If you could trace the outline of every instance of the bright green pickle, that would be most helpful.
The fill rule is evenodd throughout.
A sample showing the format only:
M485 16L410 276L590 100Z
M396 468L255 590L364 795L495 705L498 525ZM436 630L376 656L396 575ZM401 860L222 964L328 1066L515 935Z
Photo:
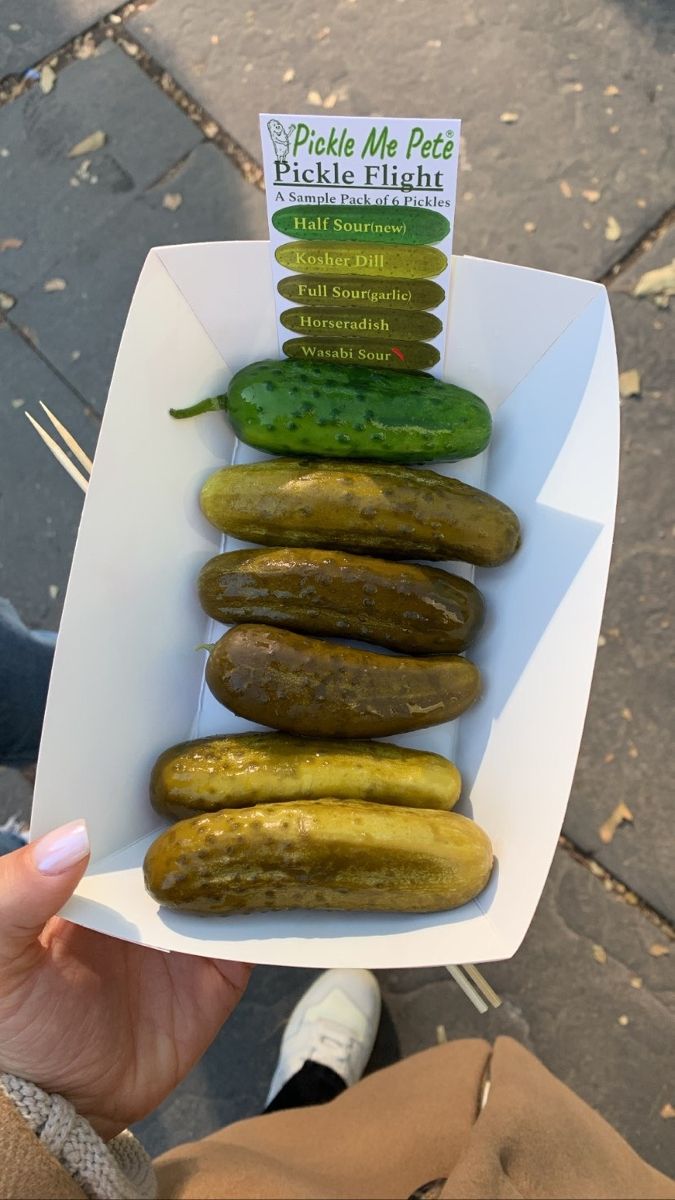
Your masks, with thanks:
M267 360L247 365L232 377L227 394L203 401L185 410L171 410L174 416L192 416L200 412L226 409L235 434L245 443L271 454L311 455L321 457L375 459L393 462L453 461L474 456L486 448L491 432L491 412L478 396L455 385L409 371L394 372L370 369L347 361L295 361L291 359ZM411 360L413 353L439 354L434 348L423 343L363 341L344 345L332 339L318 340L297 338L285 344L288 353L305 352L314 348L323 353L389 353L396 364L401 361L390 352L393 345L404 355L404 365L431 365L436 358Z

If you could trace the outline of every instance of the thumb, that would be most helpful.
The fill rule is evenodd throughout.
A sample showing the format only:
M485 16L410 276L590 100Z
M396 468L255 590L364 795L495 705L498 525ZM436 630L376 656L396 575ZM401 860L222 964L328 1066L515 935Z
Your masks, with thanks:
M84 872L88 860L90 849L86 825L82 819L69 823L47 834L33 843L0 858L0 958L16 964L17 959L36 942L46 922L58 911L71 895Z

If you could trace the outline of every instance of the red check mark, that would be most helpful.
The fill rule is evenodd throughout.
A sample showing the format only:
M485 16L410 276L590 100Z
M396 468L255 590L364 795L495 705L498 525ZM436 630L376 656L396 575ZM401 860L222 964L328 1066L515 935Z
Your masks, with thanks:
M405 361L404 355L398 347L392 346L392 351L402 362Z

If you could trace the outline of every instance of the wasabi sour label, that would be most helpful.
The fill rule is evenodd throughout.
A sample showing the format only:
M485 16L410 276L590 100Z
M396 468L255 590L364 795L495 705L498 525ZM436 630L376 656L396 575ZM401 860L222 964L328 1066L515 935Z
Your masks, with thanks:
M260 120L279 340L281 352L304 361L328 360L442 373L446 334L449 283L459 148L460 121L452 120L366 118L261 114Z

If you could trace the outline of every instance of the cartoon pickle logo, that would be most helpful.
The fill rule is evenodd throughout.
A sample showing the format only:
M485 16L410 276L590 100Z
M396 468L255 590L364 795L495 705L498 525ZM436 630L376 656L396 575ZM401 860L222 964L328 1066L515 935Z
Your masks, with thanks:
M267 124L268 131L273 145L277 161L285 162L287 158L290 148L290 137L295 129L295 124L291 125L287 131L279 120L274 119L270 119Z

